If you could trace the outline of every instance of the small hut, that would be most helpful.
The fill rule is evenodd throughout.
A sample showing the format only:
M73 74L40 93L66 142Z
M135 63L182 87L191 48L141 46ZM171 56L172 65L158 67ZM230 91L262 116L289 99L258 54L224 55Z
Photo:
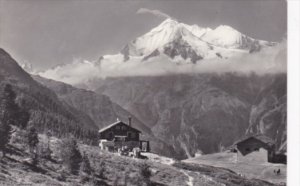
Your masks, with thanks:
M247 136L238 141L234 143L233 148L234 146L234 152L238 153L237 154L237 161L250 162L254 161L259 162L272 162L273 159L275 155L275 145L274 141L266 136L262 135L255 135L251 136Z
M124 121L117 120L116 122L109 125L99 130L99 135L100 141L99 145L101 149L110 151L115 152L116 152L120 149L124 149L125 148L129 150L130 151L135 148L139 148L143 151L149 152L150 148L149 141L141 140L140 141L140 137L141 131L133 127L132 126L131 119L130 117L127 125Z

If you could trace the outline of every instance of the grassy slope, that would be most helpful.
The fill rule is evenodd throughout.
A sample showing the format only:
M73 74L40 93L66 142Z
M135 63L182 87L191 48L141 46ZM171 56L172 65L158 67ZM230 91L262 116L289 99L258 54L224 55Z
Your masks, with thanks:
M98 147L80 144L80 149L82 153L84 151L88 154L92 167L96 167L102 162L104 162L105 171L104 174L104 178L97 178L101 185L124 185L125 179L127 180L127 185L140 185L138 177L139 167L146 162L149 164L152 173L151 180L155 185L168 185L172 186L197 185L217 186L222 185L252 185L274 185L258 180L249 180L240 176L229 170L222 169L211 167L196 166L196 165L191 166L181 162L177 162L173 165L163 164L153 160L160 158L153 155L154 159L146 160L134 159L127 157L125 157L103 151L100 151ZM10 145L11 153L5 158L0 161L0 185L25 185L23 184L33 185L90 185L90 183L80 183L80 177L66 174L64 179L61 174L63 167L58 156L58 148L60 140L52 137L50 141L53 152L53 159L52 161L41 159L37 168L35 168L25 161L29 156L27 149L21 142L15 142ZM45 136L40 135L40 139L41 143L45 143Z
M204 155L199 157L184 160L185 163L199 164L226 168L234 171L245 176L245 177L250 178L266 180L273 183L285 183L286 181L286 165L282 164L262 163L251 161L253 162L236 162L236 154L234 153L230 153L225 152L221 153L217 153L208 155ZM273 172L273 171L278 169L279 167L281 171L282 172L278 175Z

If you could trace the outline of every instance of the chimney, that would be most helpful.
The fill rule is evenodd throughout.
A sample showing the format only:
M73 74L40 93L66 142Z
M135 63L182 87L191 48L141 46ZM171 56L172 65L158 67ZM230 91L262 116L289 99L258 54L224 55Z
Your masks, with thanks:
M131 128L131 126L132 122L131 124L132 120L131 116L129 116L128 119L128 124Z

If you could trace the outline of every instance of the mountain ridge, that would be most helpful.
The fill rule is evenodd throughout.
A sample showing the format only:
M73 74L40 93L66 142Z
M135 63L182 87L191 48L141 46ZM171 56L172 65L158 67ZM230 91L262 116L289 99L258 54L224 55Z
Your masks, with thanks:
M203 28L196 25L189 25L182 23L170 18L168 18L156 27L155 27L148 32L128 43L121 51L124 56L124 61L128 61L132 57L143 56L143 57L151 55L153 52L158 50L161 54L165 54L173 59L176 56L181 56L183 60L191 59L192 64L202 59L208 59L223 56L228 58L229 57L243 53L259 51L264 47L268 47L276 45L277 43L254 39L241 33L235 29L227 25L220 25L214 29L208 28ZM189 54L188 52L182 50L178 52L177 47L189 46L193 52L193 54ZM168 49L169 52L166 52L167 45L171 45L175 42L182 43L178 46L178 44ZM198 55L198 59L196 61L192 56Z

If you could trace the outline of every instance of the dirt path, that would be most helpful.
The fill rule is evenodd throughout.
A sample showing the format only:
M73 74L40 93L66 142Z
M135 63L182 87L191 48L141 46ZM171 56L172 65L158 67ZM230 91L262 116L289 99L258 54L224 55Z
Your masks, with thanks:
M184 170L180 170L182 173L188 177L188 181L185 183L189 186L194 186L194 177L190 176L188 173L189 171Z

